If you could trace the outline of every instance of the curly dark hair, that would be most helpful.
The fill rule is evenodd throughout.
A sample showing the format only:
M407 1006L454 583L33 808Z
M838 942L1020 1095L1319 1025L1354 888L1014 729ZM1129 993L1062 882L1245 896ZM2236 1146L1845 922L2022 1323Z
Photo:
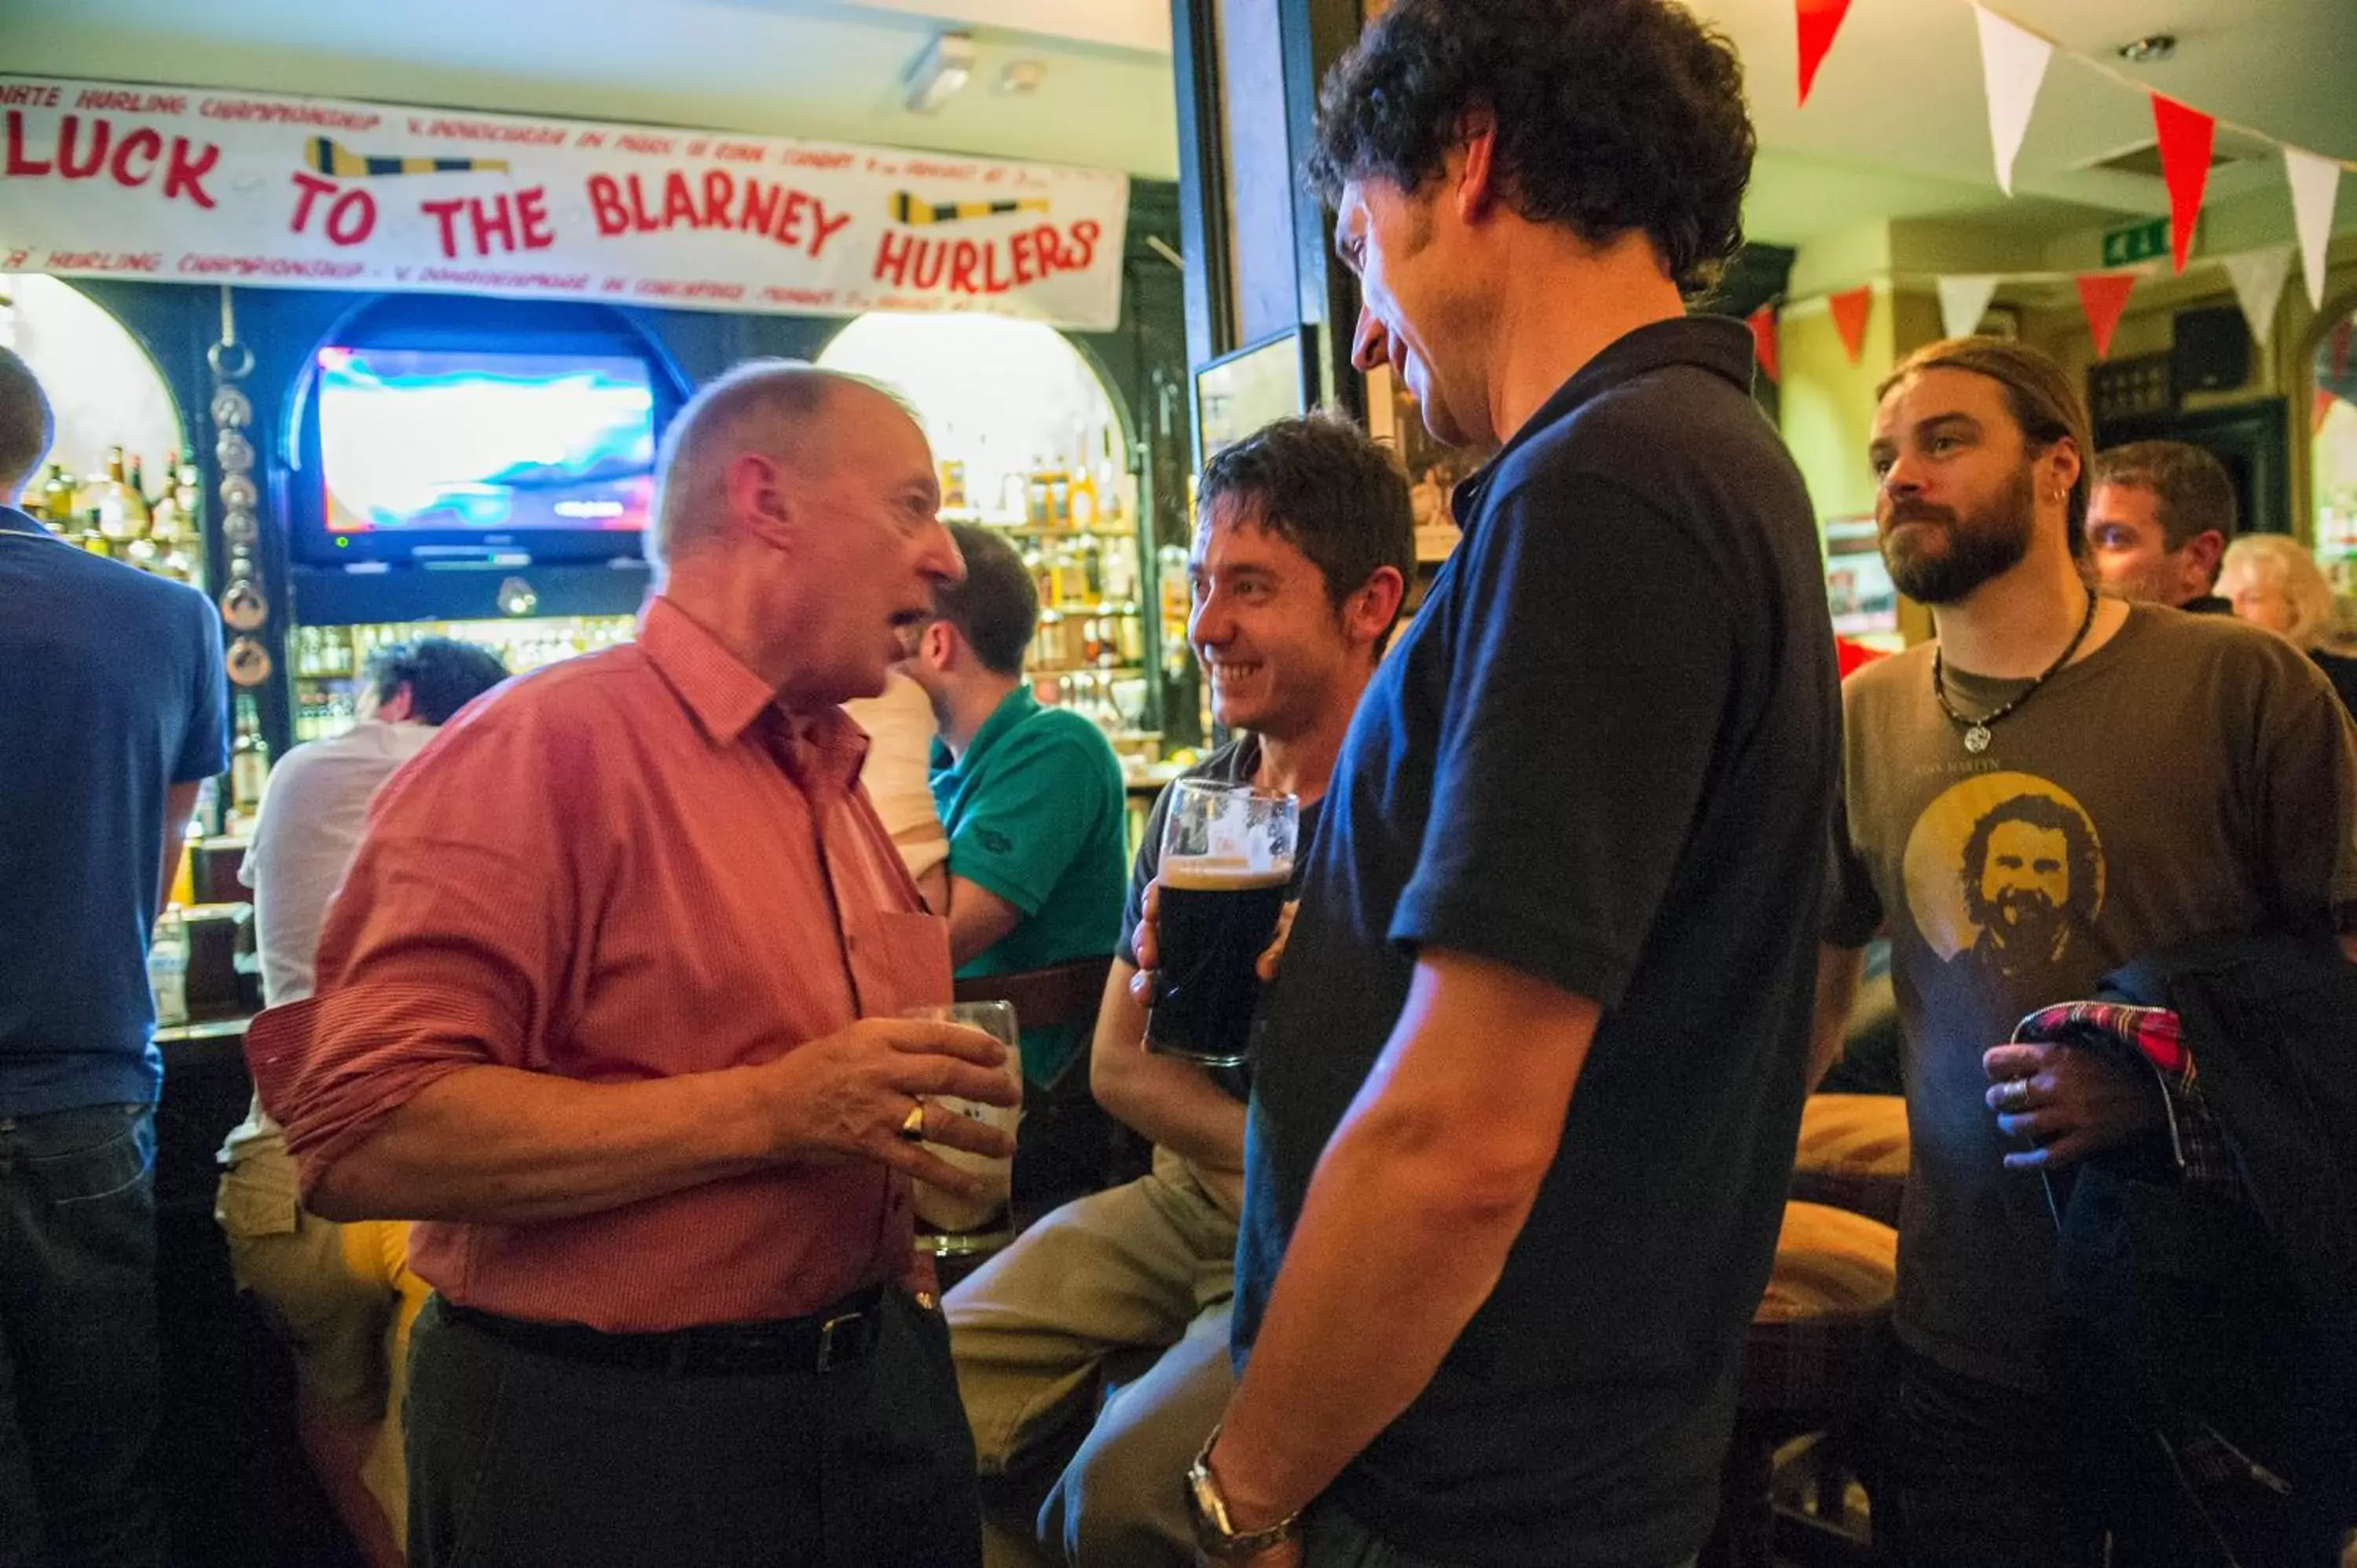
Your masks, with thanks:
M1961 853L1963 886L1967 911L1977 923L1986 924L1991 906L1980 889L1996 829L2007 822L2018 822L2040 831L2061 832L2066 843L2068 883L2067 908L2092 916L2096 908L2100 868L2099 849L2084 815L2050 797L2025 793L1999 802L1975 822Z
M1757 148L1736 53L1728 39L1671 0L1398 0L1327 74L1307 175L1330 205L1345 182L1374 175L1412 192L1441 171L1470 113L1493 115L1501 197L1527 220L1565 224L1591 244L1639 229L1652 239L1670 276L1689 296L1705 289L1742 243L1741 207Z
M429 637L379 648L367 658L361 677L381 702L393 700L404 686L411 691L414 717L428 726L444 725L466 704L507 679L511 673L499 654L479 645L451 639Z

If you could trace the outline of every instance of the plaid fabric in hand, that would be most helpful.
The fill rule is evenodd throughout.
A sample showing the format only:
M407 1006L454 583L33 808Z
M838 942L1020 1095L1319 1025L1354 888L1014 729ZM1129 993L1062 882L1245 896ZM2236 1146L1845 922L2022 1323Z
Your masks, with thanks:
M2193 1186L2233 1191L2240 1184L2221 1128L2200 1091L2195 1061L2181 1041L2179 1015L2164 1008L2081 1000L2054 1005L2031 1013L2018 1026L2014 1037L2017 1042L2061 1044L2107 1052L2118 1060L2140 1062L2156 1077L2166 1100L2173 1147L2184 1180Z

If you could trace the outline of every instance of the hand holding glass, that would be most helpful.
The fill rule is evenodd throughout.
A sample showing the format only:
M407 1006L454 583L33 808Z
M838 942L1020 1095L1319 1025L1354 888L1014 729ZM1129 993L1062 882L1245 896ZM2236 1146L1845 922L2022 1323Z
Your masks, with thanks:
M959 1149L931 1139L925 1144L935 1155L984 1183L980 1196L968 1197L920 1182L912 1187L919 1246L942 1256L988 1251L1011 1240L1010 1198L1013 1156L991 1157ZM951 1023L984 1030L1000 1041L1007 1052L1005 1069L1017 1093L1017 1104L997 1107L955 1097L934 1096L932 1105L997 1128L1013 1139L1019 1122L1022 1079L1018 1034L1013 1006L1005 1001L985 1001L909 1009L902 1016Z
M1174 784L1158 865L1156 990L1147 1018L1147 1048L1210 1066L1235 1066L1248 1058L1250 1023L1258 994L1257 960L1275 935L1292 875L1298 829L1298 801L1293 795L1201 779L1182 779Z

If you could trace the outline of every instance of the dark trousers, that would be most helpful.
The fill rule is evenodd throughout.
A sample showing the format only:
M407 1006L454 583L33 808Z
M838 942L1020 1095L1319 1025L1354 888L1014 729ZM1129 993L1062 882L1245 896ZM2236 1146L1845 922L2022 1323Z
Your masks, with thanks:
M979 1568L980 1542L974 1448L956 1391L944 1322L902 1292L885 1292L879 1337L866 1359L831 1369L692 1376L597 1365L528 1350L449 1316L438 1297L427 1305L413 1334L408 1411L409 1557L414 1568L644 1568L673 1563L719 1568Z
M159 1402L152 1106L113 1104L31 1116L0 1117L0 1568L21 1565L154 1565L162 1561L161 1498L148 1465Z
M2154 1435L2112 1423L2087 1404L1978 1381L1899 1347L1889 1362L1871 1494L1878 1559L1894 1568L2103 1568L2105 1535L2112 1537L2111 1568L2333 1568L2340 1553L2337 1529L2265 1509L2195 1509L2173 1473L2170 1454Z

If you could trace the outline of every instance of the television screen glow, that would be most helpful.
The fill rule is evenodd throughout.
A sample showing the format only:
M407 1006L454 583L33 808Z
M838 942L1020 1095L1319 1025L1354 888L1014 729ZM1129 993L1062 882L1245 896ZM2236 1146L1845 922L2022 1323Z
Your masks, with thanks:
M503 534L511 532L644 529L649 520L654 486L654 400L647 364L632 358L329 348L318 352L318 423L326 525L331 535L398 531Z

